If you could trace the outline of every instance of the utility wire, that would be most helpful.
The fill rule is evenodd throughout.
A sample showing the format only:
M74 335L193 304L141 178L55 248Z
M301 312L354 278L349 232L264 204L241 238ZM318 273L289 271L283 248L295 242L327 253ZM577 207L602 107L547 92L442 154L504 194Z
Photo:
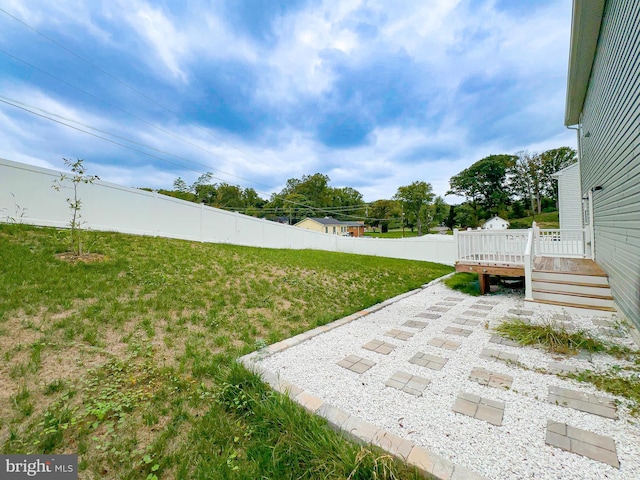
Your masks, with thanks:
M183 142L199 149L206 153L225 161L229 161L228 159L212 152L176 134L169 130L152 123L144 119L85 90L72 84L69 82L40 68L0 48L0 52L11 58L24 64L94 99L139 121L173 137ZM231 173L216 169L218 173L237 178L250 183L255 183L250 180L240 176ZM163 152L176 157L181 158L186 161L195 163L207 168L211 168L210 166L188 159Z
M32 26L0 7L0 11L29 29L75 57L81 60L119 83L145 99L160 107L180 119L190 124L190 120L157 101L131 85L105 70L101 67L85 57L75 52L61 43ZM246 152L240 148L208 130L195 124L192 124L197 128L207 134L228 145L247 156L265 165L266 163L254 156Z

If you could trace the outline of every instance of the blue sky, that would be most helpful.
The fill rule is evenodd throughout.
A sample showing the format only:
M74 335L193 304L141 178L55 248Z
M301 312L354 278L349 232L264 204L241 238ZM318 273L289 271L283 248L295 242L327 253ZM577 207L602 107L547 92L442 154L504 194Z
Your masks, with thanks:
M329 175L332 186L357 188L367 201L391 197L399 187L417 180L430 182L437 194L445 195L450 177L486 155L575 145L575 133L563 127L571 6L569 0L295 0L157 1L133 0L4 0L0 16L0 157L61 170L63 157L84 158L89 171L105 180L129 186L168 188L179 175L191 184L202 172L213 171L216 180L254 188L265 198L282 188L288 178L319 172Z

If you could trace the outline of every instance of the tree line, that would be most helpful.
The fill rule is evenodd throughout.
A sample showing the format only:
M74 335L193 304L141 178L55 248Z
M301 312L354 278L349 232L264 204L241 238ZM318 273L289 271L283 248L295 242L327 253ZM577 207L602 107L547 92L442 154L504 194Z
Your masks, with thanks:
M452 177L447 195L454 194L463 197L464 201L457 205L448 205L441 196L434 196L431 183L417 180L409 185L399 187L392 199L381 199L368 203L364 202L361 193L350 187L331 187L329 176L319 173L288 179L280 193L273 193L268 200L261 198L254 189L240 187L226 183L212 183L213 175L208 172L202 175L190 186L181 178L175 179L172 190L158 190L163 194L211 206L235 211L254 216L293 224L305 218L330 216L342 221L364 221L366 225L385 231L389 229L404 227L417 230L418 236L439 225L450 227L476 227L495 214L505 218L518 218L557 209L558 190L553 174L577 161L575 149L561 147L540 153L522 151L514 155L504 154L487 156Z

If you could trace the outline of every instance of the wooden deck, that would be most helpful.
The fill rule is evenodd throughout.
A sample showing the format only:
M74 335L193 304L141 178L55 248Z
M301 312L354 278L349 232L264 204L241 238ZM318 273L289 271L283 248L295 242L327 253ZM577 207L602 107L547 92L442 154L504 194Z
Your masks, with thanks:
M552 273L558 273L578 275L599 276L607 277L607 273L597 264L592 259L554 257L537 257L534 261L534 265L533 270L537 272Z

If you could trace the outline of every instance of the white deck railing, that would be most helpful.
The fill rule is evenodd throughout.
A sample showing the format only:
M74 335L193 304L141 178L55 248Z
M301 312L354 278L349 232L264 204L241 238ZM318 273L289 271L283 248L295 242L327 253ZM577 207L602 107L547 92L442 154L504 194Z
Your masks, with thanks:
M585 229L579 229L572 230L564 229L538 229L534 227L534 231L536 231L535 240L535 254L542 256L585 257Z
M489 230L477 230L473 231L458 231L457 236L458 260L461 261L477 263L489 263L497 265L524 265L524 259L525 249L529 235L529 230L503 230L499 231Z

